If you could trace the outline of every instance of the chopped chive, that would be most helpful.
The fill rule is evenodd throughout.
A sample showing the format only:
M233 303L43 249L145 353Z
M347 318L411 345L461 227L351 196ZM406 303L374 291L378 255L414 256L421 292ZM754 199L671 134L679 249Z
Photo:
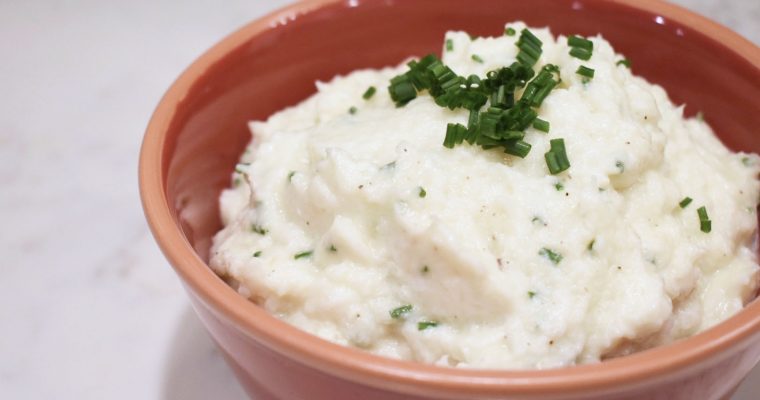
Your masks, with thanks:
M380 167L380 170L386 171L389 170L394 170L396 166L396 162L395 160L393 161L388 163Z
M238 187L242 182L240 178L235 178L233 182L233 186L236 187Z
M631 64L629 59L622 59L618 61L617 61L616 65L618 66L622 65L629 69L631 68Z
M528 296L531 300L532 299L536 296L536 292L532 291L528 291Z
M593 79L595 72L595 70L591 68L581 65L576 71L577 74L582 76L588 79Z
M331 252L337 252L337 249L334 244L331 244L329 248L327 249Z
M625 171L625 165L623 161L618 160L615 162L615 166L621 174Z
M592 239L587 245L587 250L589 251L593 251L595 243L595 239Z
M446 51L453 51L454 48L453 41L452 39L446 39L445 43L445 47Z
M484 61L479 55L475 54L474 53L471 57L472 60L478 63L483 63Z
M304 251L296 254L294 255L294 259L296 260L309 257L313 254L313 251L311 250L307 250L309 251Z
M353 106L349 108L348 112L352 115L356 114L357 110L358 109L354 106Z
M679 204L680 208L685 208L692 202L692 198L688 197L686 197L680 201Z
M374 86L370 86L362 95L363 99L368 100L373 97L373 96L376 92L376 88Z
M556 182L554 186L557 191L562 191L564 188L564 186L562 182Z
M549 249L545 247L540 250L538 254L546 258L552 262L555 265L559 264L562 261L563 257L562 255Z
M430 268L426 265L425 264L421 270L422 273L424 274L428 273L430 269L428 269Z
M550 124L548 121L538 118L536 118L533 122L533 128L534 128L540 131L547 133L550 131Z
M421 198L425 198L426 196L426 191L423 187L419 187L418 190L418 196Z
M589 51L593 51L593 41L589 40L576 35L572 35L568 37L567 44L571 47L584 49Z
M292 179L296 172L294 171L290 171L287 176L287 179L290 183L292 180Z
M705 206L701 206L703 207L698 208L697 212L699 217L700 223L700 230L705 233L709 233L711 230L711 220L710 220Z
M504 150L505 153L516 156L521 158L525 158L530 151L532 146L528 143L522 140L518 140L514 141L508 141L503 144Z
M390 82L389 91L391 98L398 108L406 104L417 96L415 87L408 75L404 74L392 78Z
M251 231L258 234L263 236L267 234L268 232L269 231L262 226L258 224L252 224L251 227Z
M563 139L552 139L550 142L550 150L545 155L545 160L551 174L553 175L566 170L570 167L570 163L567 157Z
M438 326L438 322L434 321L421 321L419 322L418 323L418 329L419 331L423 331L429 328Z
M515 29L514 29L511 27L507 27L506 29L505 27L504 34L507 36L514 36L516 33Z
M394 309L390 311L390 316L394 319L398 319L402 317L412 311L413 307L412 305L408 304L407 304Z
M258 250L260 251L257 251L253 253L253 257L260 257L262 253L262 251Z
M573 57L586 61L587 61L591 58L592 54L592 52L588 50L582 48L576 47L574 47L570 50L569 54Z
M744 166L748 166L748 167L753 165L752 160L748 157L744 156L746 157L742 157L741 161Z

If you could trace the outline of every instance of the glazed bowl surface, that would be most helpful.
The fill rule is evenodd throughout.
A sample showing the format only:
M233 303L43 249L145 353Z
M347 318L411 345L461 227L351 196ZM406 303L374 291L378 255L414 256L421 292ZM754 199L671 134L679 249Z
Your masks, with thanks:
M676 6L655 0L543 0L521 1L487 0L465 2L452 0L315 0L300 2L251 23L219 42L184 71L161 100L147 128L140 159L140 190L145 213L157 242L181 279L197 312L246 390L254 399L385 399L628 399L709 400L726 399L760 358L760 300L753 301L738 314L710 330L674 344L593 365L542 371L504 371L443 368L387 359L327 342L278 320L233 291L206 264L213 235L221 228L217 200L250 136L246 122L263 119L278 110L297 103L315 92L314 82L357 69L395 65L408 57L439 51L445 30L464 30L474 35L499 36L506 21L523 20L531 26L549 26L555 34L602 35L633 62L633 72L663 86L676 103L685 103L687 116L700 112L732 150L760 151L760 49L730 30Z

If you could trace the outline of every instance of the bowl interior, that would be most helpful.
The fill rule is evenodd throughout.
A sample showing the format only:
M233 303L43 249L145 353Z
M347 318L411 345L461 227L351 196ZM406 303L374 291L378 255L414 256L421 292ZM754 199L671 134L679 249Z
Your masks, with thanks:
M250 136L247 126L249 120L261 119L286 106L295 104L315 91L314 83L359 68L395 65L408 57L440 52L444 32L451 29L467 31L474 35L501 35L504 22L522 20L533 26L549 26L555 34L601 34L632 62L634 72L664 87L676 103L685 103L689 116L701 111L725 143L734 150L760 152L760 138L755 134L760 122L760 102L753 97L760 92L760 73L745 59L727 50L716 40L661 16L631 9L624 4L606 1L535 0L529 1L482 0L476 4L452 0L367 1L337 2L295 17L283 17L279 22L230 51L198 77L176 109L169 128L163 155L163 175L171 211L186 237L203 260L207 261L211 239L221 226L217 204L219 192L229 184L231 172Z

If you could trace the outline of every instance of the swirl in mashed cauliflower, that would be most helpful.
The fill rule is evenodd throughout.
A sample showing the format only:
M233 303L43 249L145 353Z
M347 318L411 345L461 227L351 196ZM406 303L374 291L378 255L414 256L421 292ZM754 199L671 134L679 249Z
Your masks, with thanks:
M673 105L662 88L633 75L605 39L593 37L594 55L588 62L569 56L565 37L554 38L547 29L531 29L544 43L541 62L559 65L562 82L541 105L538 116L552 125L548 134L529 128L525 139L533 148L525 159L466 144L449 149L441 145L448 122L467 124L468 111L444 109L423 93L404 107L396 108L385 89L392 77L404 71L404 66L379 70L361 70L317 85L318 92L300 104L274 114L265 122L251 122L253 138L233 177L235 184L221 194L221 210L224 227L215 237L210 265L242 294L285 321L325 339L390 357L451 366L487 368L549 368L592 362L669 343L707 329L740 310L756 291L758 268L753 242L759 189L757 155L730 152L702 120L683 117L683 107ZM514 36L471 39L465 32L448 32L442 60L460 75L479 74L513 63L517 54ZM552 138L564 138L571 167L559 175L550 175L543 156ZM702 232L696 209L703 205L709 213L711 233ZM587 83L576 71L581 64L596 70L594 79ZM379 90L368 100L361 96L370 85ZM694 200L683 208L679 204L686 196ZM519 32L523 23L509 24Z

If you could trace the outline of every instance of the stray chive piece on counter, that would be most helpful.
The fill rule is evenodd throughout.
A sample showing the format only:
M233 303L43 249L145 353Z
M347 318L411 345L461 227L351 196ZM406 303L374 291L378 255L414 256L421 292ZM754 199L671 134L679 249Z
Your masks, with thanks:
M362 95L363 99L368 100L373 97L373 96L376 92L376 88L374 86L370 86Z
M484 63L484 60L479 55L475 54L474 53L471 57L472 60L478 63Z
M547 121L543 120L539 118L536 118L533 123L532 126L536 129L543 132L548 133L550 130L550 123Z
M629 59L622 59L616 62L617 67L618 66L622 65L625 67L630 69L631 68L631 64Z
M253 257L256 257L257 258L261 256L262 252L263 251L257 251L253 253Z
M563 257L562 255L549 249L544 247L540 250L538 254L546 258L552 262L555 265L559 264L562 261Z
M390 316L394 319L398 319L402 317L412 311L413 307L412 305L408 304L407 304L394 309L390 311Z
M445 43L445 47L446 51L453 51L454 48L453 41L452 39L446 39Z
M700 225L700 230L705 233L709 233L711 230L711 220L710 220L705 206L701 206L697 211L699 217Z
M536 292L532 291L528 291L528 296L531 300L532 299L536 296Z
M689 197L686 197L680 201L679 204L680 208L686 208L692 201L693 200Z
M515 29L514 29L511 27L507 27L506 29L505 27L504 34L507 36L514 36L516 33Z
M423 187L419 187L418 190L418 196L421 198L425 198L427 193L426 194L426 190Z
M595 70L582 65L576 70L577 74L583 77L587 80L589 80L594 78Z
M350 107L348 111L350 112L348 113L352 115L356 114L357 110L358 109L354 106Z
M557 174L568 169L570 167L570 163L567 157L564 143L564 139L552 139L550 142L550 150L545 155L545 160L549 170L552 175Z
M297 260L302 258L306 258L310 257L313 253L312 249L307 251L304 251L296 254L294 255L294 259Z
M567 42L571 49L569 54L574 57L586 61L590 59L592 55L593 51L593 42L587 39L580 37L576 35L570 35Z
M418 323L418 329L419 331L423 331L429 328L438 326L438 322L434 321L421 321L419 322Z

